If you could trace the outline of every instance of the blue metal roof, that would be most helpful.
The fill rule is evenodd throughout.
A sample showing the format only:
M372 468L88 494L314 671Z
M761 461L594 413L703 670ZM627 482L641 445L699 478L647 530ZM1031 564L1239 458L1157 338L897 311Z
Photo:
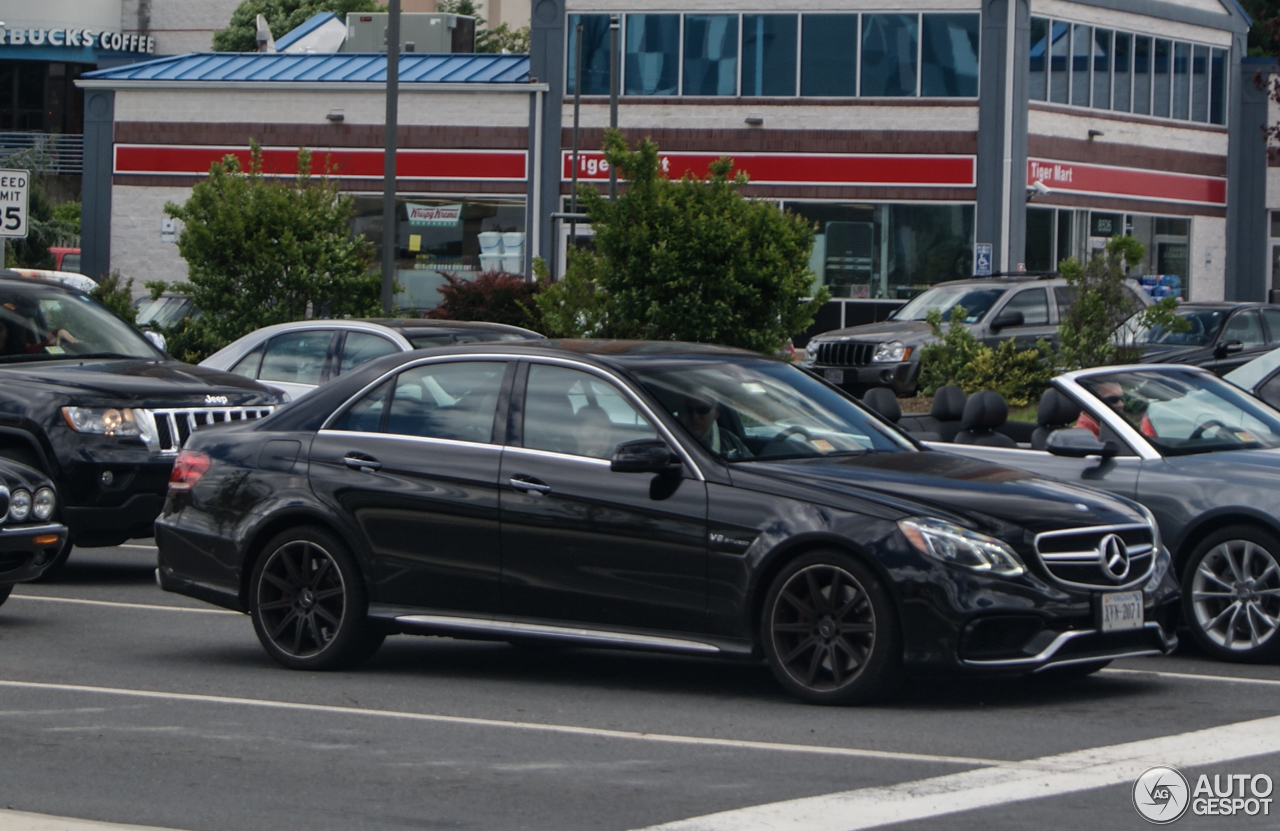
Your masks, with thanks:
M283 51L290 45L332 19L339 19L337 15L332 12L322 12L313 16L279 38L275 40L276 51Z
M386 83L386 55L382 53L272 53L198 53L163 58L86 73L82 77L95 80L201 82L215 83L238 82L279 82ZM527 83L529 79L529 57L525 55L403 53L399 60L399 83Z

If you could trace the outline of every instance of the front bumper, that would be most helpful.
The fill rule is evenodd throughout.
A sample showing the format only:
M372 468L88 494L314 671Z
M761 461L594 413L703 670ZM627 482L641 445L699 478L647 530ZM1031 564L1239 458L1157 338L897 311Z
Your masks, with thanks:
M36 525L20 525L0 527L0 584L9 584L33 580L39 577L53 562L67 540L68 531L66 527L56 522Z
M804 364L806 368L820 375L850 393L861 397L868 389L879 387L887 387L899 396L915 394L920 364L914 361L854 366L831 366L820 364Z
M117 545L130 539L152 537L155 518L159 516L164 504L164 496L156 493L137 493L127 497L121 505L114 507L80 506L64 506L62 510L63 517L77 545L85 547L97 547Z

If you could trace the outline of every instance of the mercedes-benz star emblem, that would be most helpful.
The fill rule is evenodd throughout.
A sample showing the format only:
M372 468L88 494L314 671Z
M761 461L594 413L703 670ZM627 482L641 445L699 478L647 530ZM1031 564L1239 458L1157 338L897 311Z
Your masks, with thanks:
M1128 549L1123 540L1117 534L1107 534L1100 542L1097 549L1100 564L1105 574L1117 582L1122 581L1128 575L1130 568L1130 561Z

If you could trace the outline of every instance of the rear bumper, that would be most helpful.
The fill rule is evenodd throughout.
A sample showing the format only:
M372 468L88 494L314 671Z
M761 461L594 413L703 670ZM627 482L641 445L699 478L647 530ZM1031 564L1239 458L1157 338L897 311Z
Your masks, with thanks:
M57 523L47 523L40 525L14 526L0 528L0 584L10 584L37 579L53 562L67 540L67 527Z

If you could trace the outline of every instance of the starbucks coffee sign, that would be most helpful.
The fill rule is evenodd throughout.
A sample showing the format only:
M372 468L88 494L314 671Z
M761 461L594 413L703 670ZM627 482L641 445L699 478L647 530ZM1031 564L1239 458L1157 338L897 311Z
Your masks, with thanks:
M151 54L155 51L155 38L138 34L69 27L65 28L0 28L0 44L11 46L37 46L76 49L87 47L105 51Z

